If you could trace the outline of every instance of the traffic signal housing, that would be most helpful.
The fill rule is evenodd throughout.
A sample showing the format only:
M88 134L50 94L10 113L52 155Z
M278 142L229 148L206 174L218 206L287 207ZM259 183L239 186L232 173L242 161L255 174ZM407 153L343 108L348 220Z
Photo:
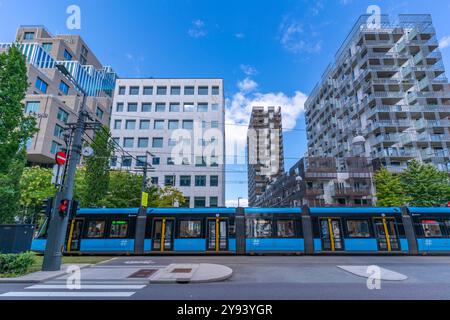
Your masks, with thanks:
M70 201L66 199L63 200L62 199L58 208L59 215L62 217L64 217L68 215L70 206Z
M70 220L74 219L76 216L79 204L79 202L75 200L74 201L73 199L72 204L70 211Z
M44 200L43 201L41 212L42 212L48 217L46 218L51 218L51 215L53 207L54 198L52 197L51 197Z

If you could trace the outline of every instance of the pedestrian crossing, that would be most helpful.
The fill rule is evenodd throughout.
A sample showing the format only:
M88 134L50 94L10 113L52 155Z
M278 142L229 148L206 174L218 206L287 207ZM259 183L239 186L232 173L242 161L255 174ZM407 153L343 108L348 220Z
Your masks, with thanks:
M122 281L94 280L83 281L77 289L71 289L64 280L56 280L26 287L21 291L14 291L0 294L0 298L129 298L136 294L138 290L142 290L149 285L148 280L126 280Z

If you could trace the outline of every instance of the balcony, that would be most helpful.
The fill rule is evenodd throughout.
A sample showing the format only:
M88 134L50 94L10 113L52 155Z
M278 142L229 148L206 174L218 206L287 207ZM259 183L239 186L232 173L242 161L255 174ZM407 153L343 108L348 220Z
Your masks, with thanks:
M340 187L334 186L331 193L333 197L359 197L370 196L372 193L370 188L364 188L344 187Z
M306 188L304 191L305 196L311 197L315 197L324 195L324 190L321 188Z
M382 149L381 151L377 151L375 154L377 158L416 158L420 155L414 150L408 150L396 149L392 148L390 149Z
M430 120L420 119L414 123L414 127L417 131L421 131L426 129L437 128L446 128L450 127L450 120L443 119L441 120Z
M450 154L449 150L444 150L442 149L438 150L430 148L426 148L428 149L421 150L420 152L422 160L437 160L437 162L442 162L450 158Z

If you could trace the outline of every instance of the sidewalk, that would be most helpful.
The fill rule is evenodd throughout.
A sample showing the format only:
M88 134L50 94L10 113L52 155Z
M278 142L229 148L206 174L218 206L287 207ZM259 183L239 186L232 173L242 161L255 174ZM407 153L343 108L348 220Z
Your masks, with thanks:
M0 278L0 284L7 283L38 283L50 280L67 274L67 270L69 266L76 266L82 269L92 266L89 264L65 264L61 266L61 271L40 271L28 274L27 275L15 278Z

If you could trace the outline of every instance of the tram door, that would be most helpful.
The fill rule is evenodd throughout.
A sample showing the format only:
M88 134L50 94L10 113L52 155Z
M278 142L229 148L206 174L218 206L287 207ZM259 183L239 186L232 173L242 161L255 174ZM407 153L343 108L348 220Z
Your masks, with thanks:
M76 219L71 221L69 225L69 229L67 245L66 251L69 253L72 252L79 252L80 250L80 245L82 234L82 229L84 221L83 219Z
M322 251L329 251L333 252L338 251L343 251L344 249L342 231L341 223L340 219L332 218L323 218L319 220L321 233L322 247Z
M154 220L154 228L152 246L153 246L152 251L160 251L162 252L167 251L173 251L174 233L174 219L161 218Z
M208 235L207 242L207 250L210 251L217 251L215 252L224 251L228 251L228 220L226 219L214 218L216 219L207 219L207 231Z
M400 249L399 239L397 230L395 220L394 218L374 218L374 224L380 252L381 251L385 251L389 252L394 251L399 251Z

